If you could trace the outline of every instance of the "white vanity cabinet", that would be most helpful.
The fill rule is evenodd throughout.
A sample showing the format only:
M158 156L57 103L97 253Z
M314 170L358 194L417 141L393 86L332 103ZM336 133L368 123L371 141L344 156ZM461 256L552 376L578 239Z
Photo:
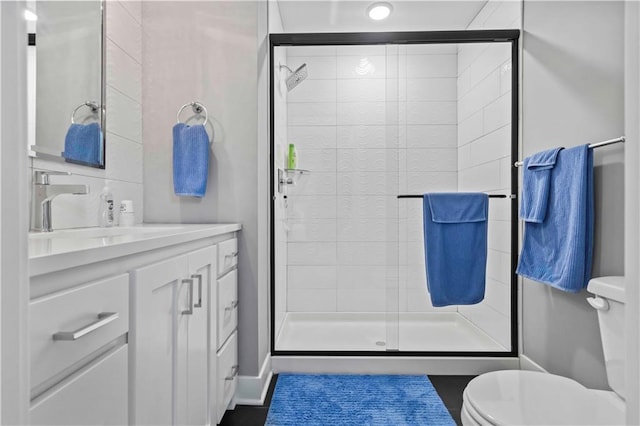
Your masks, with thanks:
M101 425L208 425L217 423L231 404L237 381L237 242L235 234L241 228L238 224L212 225L166 225L166 235L162 226L142 227L130 235L99 238L89 232L83 250L69 250L72 231L62 234L60 242L38 236L30 249L30 278L31 300L29 308L31 401L30 424Z
M129 342L131 346L131 392L132 396L130 423L137 425L153 424L204 425L219 423L235 392L238 371L236 330L237 326L237 239L230 233L227 238L216 244L138 268L131 272L131 305L132 317ZM224 274L219 274L220 252L233 252ZM225 333L222 341L219 336L221 331Z

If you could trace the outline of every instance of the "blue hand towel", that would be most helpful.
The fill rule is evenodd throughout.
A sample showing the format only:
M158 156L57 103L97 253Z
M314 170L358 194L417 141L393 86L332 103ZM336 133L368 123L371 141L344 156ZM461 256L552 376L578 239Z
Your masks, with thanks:
M427 273L427 284L433 306L438 307L450 305L465 305L478 303L484 299L486 271L487 242L488 194L479 193L432 193L423 195L423 206L425 257Z
M199 125L189 126L183 123L178 123L173 128L173 175L174 191L176 195L185 196L203 197L206 191L209 163L209 138L204 126L200 124Z
M576 293L587 286L591 273L593 246L594 213L593 186L593 154L587 145L561 150L558 155L556 164L551 173L549 203L543 223L525 222L524 238L517 270L518 274L568 292Z
M100 124L95 122L88 124L71 124L66 134L64 151L62 155L67 161L91 165L102 165L102 133Z
M551 172L556 162L557 154L563 148L556 148L540 152L524 159L523 184L520 203L520 218L526 221L540 223L544 220L548 203Z

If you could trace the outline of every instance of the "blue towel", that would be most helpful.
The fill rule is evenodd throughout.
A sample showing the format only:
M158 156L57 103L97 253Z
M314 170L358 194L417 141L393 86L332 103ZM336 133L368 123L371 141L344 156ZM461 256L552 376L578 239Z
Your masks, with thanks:
M523 185L520 202L520 218L526 221L540 223L544 220L548 203L551 174L553 167L555 166L557 155L562 148L556 148L540 152L524 159L523 181Z
M427 268L427 284L433 306L438 307L450 305L465 305L478 303L484 299L486 271L487 244L488 194L479 193L432 193L423 195L423 204L425 259Z
M516 273L520 275L565 291L576 293L587 286L591 273L593 246L594 213L593 186L593 154L587 145L561 150L558 155L556 164L552 171L548 206L545 220L541 223L525 222L524 240Z
M102 152L102 133L100 124L95 122L88 124L71 124L66 134L64 151L61 155L69 162L73 162L91 165L103 165Z
M174 191L176 195L185 196L203 197L206 191L209 163L209 138L204 126L200 124L199 125L189 126L183 123L178 123L173 128L173 175Z

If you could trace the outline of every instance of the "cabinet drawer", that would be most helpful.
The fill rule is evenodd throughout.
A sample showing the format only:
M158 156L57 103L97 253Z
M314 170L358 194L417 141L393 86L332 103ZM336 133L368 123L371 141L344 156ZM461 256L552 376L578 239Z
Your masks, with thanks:
M216 423L220 423L225 412L235 393L237 385L238 370L237 353L237 332L234 332L217 354L217 369L218 373L217 400L217 414L218 418Z
M231 269L237 265L238 257L237 238L233 238L222 242L218 244L218 277L224 275L227 271Z
M32 300L29 307L30 316L31 374L31 384L32 388L77 362L119 336L127 333L129 321L128 302L128 290L129 278L127 273Z
M37 399L33 404L30 410L30 425L123 425L128 423L128 391L127 344L79 371Z
M237 295L237 271L233 270L217 281L218 301L218 325L217 348L219 349L224 343L232 332L236 329L237 325L238 298Z

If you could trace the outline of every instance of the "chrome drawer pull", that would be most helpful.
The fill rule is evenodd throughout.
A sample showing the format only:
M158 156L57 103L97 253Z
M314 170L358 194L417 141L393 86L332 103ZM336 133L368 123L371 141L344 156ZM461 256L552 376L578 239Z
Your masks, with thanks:
M225 381L229 381L234 380L234 378L238 375L239 369L239 365L233 365L231 370L231 374L232 375L225 377Z
M233 252L229 254L227 254L226 253L225 258L233 257L237 257L238 256L238 252Z
M98 314L98 320L92 323L77 330L69 332L58 332L53 335L53 340L58 341L74 341L118 319L119 315L117 312L104 312Z
M189 308L187 310L183 310L181 313L184 315L192 315L193 313L193 283L194 285L193 279L183 279L182 282L184 283L188 283L189 285L189 289L188 293L189 295L188 300L188 304Z
M225 307L225 311L231 310L235 309L238 305L238 300L233 300L235 301L232 301L230 306Z
M195 308L201 308L202 306L202 278L203 278L202 274L194 274L190 276L193 279L198 279L198 288L199 292L198 301L199 302L194 305Z

